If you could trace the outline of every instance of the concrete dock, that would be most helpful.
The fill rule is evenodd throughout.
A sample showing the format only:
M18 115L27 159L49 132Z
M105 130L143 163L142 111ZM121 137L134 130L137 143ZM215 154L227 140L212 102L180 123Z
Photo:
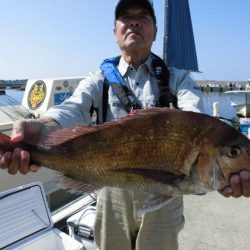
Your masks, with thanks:
M189 195L184 197L184 209L185 221L186 221L184 229L180 233L179 238L180 250L250 250L250 198L241 197L237 199L233 198L225 198L217 192L213 192L202 196Z

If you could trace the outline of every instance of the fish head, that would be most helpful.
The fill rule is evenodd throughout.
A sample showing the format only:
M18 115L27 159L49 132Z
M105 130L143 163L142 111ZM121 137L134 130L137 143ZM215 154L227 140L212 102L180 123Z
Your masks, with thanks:
M213 120L212 124L208 125L208 128L203 129L206 130L199 139L199 147L200 149L196 164L196 174L199 182L204 184L208 189L216 190L220 190L229 185L229 181L231 176L238 173L243 170L250 170L250 140L244 135L239 131L233 127L219 120L215 121Z
M250 140L244 135L238 131L234 130L236 131L231 131L230 136L227 142L226 137L224 141L224 142L226 142L217 148L217 161L220 167L220 168L225 180L225 183L219 188L224 188L225 186L229 184L229 180L232 175L238 173L243 170L249 170L250 172Z

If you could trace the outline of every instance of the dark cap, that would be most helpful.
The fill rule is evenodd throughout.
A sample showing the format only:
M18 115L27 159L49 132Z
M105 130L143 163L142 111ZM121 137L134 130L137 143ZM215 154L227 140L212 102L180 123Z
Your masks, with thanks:
M115 19L117 20L119 17L122 11L123 10L131 5L139 6L143 6L144 7L148 10L152 17L155 23L156 23L156 19L154 10L153 6L153 2L150 0L119 0L119 1L116 7L115 12Z

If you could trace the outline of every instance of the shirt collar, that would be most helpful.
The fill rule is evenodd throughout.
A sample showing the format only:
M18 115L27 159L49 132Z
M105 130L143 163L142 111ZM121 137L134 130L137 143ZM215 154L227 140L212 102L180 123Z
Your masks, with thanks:
M120 73L122 76L123 78L124 76L127 72L130 67L128 63L125 61L123 57L121 57L118 65L118 69ZM155 76L154 71L152 68L152 55L150 55L147 59L143 65L145 65L153 76L154 74Z

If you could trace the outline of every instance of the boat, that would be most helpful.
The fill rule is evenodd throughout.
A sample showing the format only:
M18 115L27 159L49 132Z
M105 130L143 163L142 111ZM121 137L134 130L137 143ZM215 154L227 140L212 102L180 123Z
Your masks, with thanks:
M6 94L5 89L6 88L0 88L0 95L5 95Z
M250 117L250 90L233 90L229 91L226 91L225 94L226 94L230 97L231 101L231 106L235 108L237 116L242 117Z
M68 232L71 238L75 239L83 245L85 250L94 250L96 247L93 236L93 227L95 215L96 193L83 192L79 195L72 194L67 190L62 189L58 182L53 181L58 172L44 168L37 173L30 173L25 176L19 174L16 176L12 176L0 169L0 194L5 197L6 190L12 190L6 193L10 196L24 189L33 189L33 186L41 186L45 194L49 209L46 213L51 213L51 221L54 227L64 232ZM177 1L173 0L165 0L165 16L164 53L163 57L166 63L170 66L191 71L198 71L198 66L188 0ZM13 123L17 118L8 115L21 109L25 110L26 115L35 119L44 114L49 107L59 104L66 99L71 96L82 77L70 77L68 78L42 79L28 80L26 85L22 103L16 106L13 111L13 105L4 105L5 112L0 112L0 131L9 134L12 128ZM31 245L33 241L26 234L24 237ZM37 217L44 221L43 217L37 214ZM19 249L34 249L40 246L31 248L21 248ZM13 238L14 244L19 239ZM31 184L40 182L43 184ZM182 42L181 46L175 47L181 43ZM7 244L12 244L9 240ZM44 245L42 249L47 249Z
M82 77L60 77L62 78L40 79L32 79L28 80L26 86L22 101L22 103L19 103L6 94L5 92L0 95L0 131L5 134L9 135L16 120L26 118L36 119L43 115L49 107L60 104L61 102L70 97L82 79ZM47 168L43 168L37 173L30 173L26 175L18 174L14 176L9 175L6 171L0 169L0 196L7 190L22 189L27 185L34 183L40 182L45 194L47 202L47 205L51 214L51 222L54 227L62 231L67 231L67 224L66 222L68 218L87 207L96 203L95 193L89 193L83 189L81 194L62 188L61 183L61 178L58 172ZM1 205L1 197L0 199L0 207ZM91 245L95 245L93 241Z
M246 89L244 90L236 90L226 91L225 94L229 96L231 101L231 106L235 109L239 125L238 126L239 130L249 138L250 138L250 90L246 85Z

